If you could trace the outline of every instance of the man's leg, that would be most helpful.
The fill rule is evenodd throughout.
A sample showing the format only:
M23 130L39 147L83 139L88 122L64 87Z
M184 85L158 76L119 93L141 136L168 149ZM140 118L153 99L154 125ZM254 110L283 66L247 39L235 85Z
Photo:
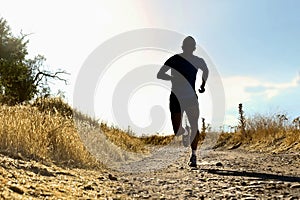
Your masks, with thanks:
M171 118L173 129L175 135L178 136L184 133L184 129L182 127L182 113L177 113L179 112L173 113L171 111Z
M170 107L171 118L173 129L175 135L178 136L184 133L184 129L182 127L182 114L179 102L177 98L174 93L171 93L170 98L170 102L169 109Z
M191 149L193 150L197 150L198 142L200 138L200 134L198 128L199 110L198 104L197 106L193 106L186 109L186 113L191 127L191 141L192 141L191 145Z
M198 128L199 110L199 109L198 105L196 105L186 109L186 113L191 127L191 139L192 143L191 144L192 154L190 160L190 166L193 167L197 167L197 159L196 152L200 136Z

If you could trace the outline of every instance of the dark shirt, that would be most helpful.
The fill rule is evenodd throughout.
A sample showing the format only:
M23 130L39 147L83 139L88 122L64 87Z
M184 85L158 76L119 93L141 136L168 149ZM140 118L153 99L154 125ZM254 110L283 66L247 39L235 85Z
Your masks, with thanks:
M164 65L170 67L172 79L171 78L172 86L172 92L173 92L178 96L182 97L183 98L188 98L195 95L195 87L196 77L198 70L198 69L207 70L208 70L205 62L203 59L196 56L192 55L188 57L184 57L180 54L176 54L168 59L165 63Z

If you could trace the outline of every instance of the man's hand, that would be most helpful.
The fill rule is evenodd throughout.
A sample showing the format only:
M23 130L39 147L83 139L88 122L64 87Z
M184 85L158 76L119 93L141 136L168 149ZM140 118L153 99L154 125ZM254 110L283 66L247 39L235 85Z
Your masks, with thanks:
M199 93L204 93L205 92L205 88L202 84L199 90L198 89Z

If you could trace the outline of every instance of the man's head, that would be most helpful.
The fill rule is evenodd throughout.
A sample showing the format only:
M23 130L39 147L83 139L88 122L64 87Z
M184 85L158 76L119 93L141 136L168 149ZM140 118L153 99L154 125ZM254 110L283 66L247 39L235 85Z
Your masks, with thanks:
M190 36L187 37L183 40L182 47L183 52L187 54L193 54L193 52L196 48L196 43L194 38Z

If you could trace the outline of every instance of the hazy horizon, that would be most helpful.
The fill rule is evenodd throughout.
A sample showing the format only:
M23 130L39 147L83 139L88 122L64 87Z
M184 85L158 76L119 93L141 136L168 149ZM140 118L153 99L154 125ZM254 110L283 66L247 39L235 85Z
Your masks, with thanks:
M300 115L300 62L299 57L300 25L299 1L292 0L284 1L277 0L251 1L239 1L235 0L221 1L170 1L144 1L132 0L124 2L116 1L91 1L87 2L59 1L48 1L42 2L34 0L24 1L13 1L1 1L0 16L7 20L14 34L24 33L30 34L28 48L30 58L40 53L47 58L46 64L53 70L60 68L72 74L68 77L70 85L65 86L62 82L53 86L54 90L60 89L64 91L67 101L72 105L74 87L80 68L91 52L108 39L123 32L143 28L156 28L173 30L182 34L194 36L199 46L203 48L212 60L222 79L226 97L226 110L224 124L233 125L237 124L238 110L238 104L243 103L246 116L258 113L287 113L290 120ZM168 90L160 88L146 87L141 91L137 92L132 98L134 102L128 106L129 113L134 122L141 126L149 124L148 115L152 106L159 104L164 107L166 115L169 116L168 103ZM140 65L151 64L163 65L166 58L172 54L144 51L131 54L114 62L105 79L98 81L104 81L109 86L115 85L126 71ZM94 101L100 104L95 105L95 116L106 122L114 123L111 108L111 87L106 88L98 88ZM201 117L209 118L211 111L209 93L202 96L200 107ZM168 117L167 122L161 132L172 132L170 121ZM173 51L180 53L181 41L178 41L178 48ZM123 70L119 70L121 66L125 66ZM148 100L152 96L155 101Z

